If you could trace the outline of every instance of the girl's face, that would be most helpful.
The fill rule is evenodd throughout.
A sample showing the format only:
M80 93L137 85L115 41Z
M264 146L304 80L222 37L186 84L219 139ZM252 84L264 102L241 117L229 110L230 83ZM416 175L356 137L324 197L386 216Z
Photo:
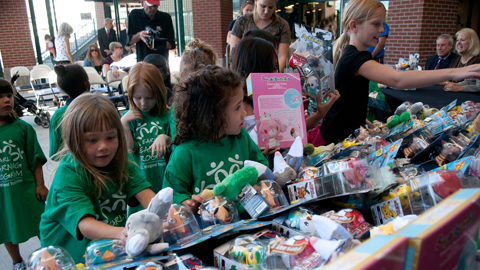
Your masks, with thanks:
M359 39L355 42L358 50L365 50L369 47L375 47L379 39L381 33L384 31L383 24L385 20L385 12L383 9L379 9L374 15L360 25L357 25L356 34Z
M102 168L107 166L112 161L116 154L118 149L118 130L116 129L105 130L105 127L101 131L93 132L86 132L84 135L84 150L86 158L88 163L98 168Z
M240 85L235 91L235 95L231 97L228 104L226 108L226 122L222 132L221 130L220 134L221 136L225 135L236 135L240 134L241 130L244 126L244 118L247 114L244 108L243 103L243 89Z
M156 103L151 94L143 85L138 84L134 86L133 99L134 102L138 109L144 112L148 113L156 104Z
M242 10L242 14L245 15L253 11L253 6L251 4L247 4Z
M13 109L14 102L13 99L13 94L11 93L2 93L4 94L0 94L0 117L4 117L9 115Z
M276 5L276 0L256 0L256 12L259 18L263 20L270 20L272 16L275 11Z
M459 54L463 54L467 52L470 46L470 43L468 37L464 34L459 32L456 45L457 50Z

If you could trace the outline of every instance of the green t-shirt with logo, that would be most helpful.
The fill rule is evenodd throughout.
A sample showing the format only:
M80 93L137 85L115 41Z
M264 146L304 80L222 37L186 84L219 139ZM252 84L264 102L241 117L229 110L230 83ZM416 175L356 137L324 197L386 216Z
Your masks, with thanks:
M192 194L196 194L200 193L206 188L211 189L229 175L242 168L245 160L251 160L256 161L268 166L268 162L258 147L252 140L246 131L242 128L240 135L228 135L223 138L220 143L212 141L204 142L200 143L194 140L178 145L173 152L167 166L164 180L163 187L172 187L174 191L173 203L180 203L185 200L191 198Z
M2 221L0 223L0 244L11 242L15 244L23 243L32 237L39 235L39 231L38 226L40 222L40 217L44 210L45 204L36 199L36 181L34 175L34 171L38 163L42 164L46 164L46 158L38 142L35 130L31 125L20 119L16 119L13 123L6 123L0 126L0 200Z
M52 245L64 247L70 254L76 263L83 261L85 250L90 240L84 237L78 229L78 222L86 215L90 215L100 221L116 227L124 227L127 217L127 204L134 207L139 204L134 195L151 186L140 173L136 164L129 162L129 177L127 182L120 191L119 186L111 181L107 181L107 188L102 191L102 197L99 197L90 178L70 153L61 159L50 188L44 213L41 218L40 227L41 243L42 247Z

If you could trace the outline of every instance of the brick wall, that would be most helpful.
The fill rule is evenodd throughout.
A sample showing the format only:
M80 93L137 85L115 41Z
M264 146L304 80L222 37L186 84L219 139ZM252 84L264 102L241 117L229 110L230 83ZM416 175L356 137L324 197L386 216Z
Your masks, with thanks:
M104 12L104 3L102 2L95 2L95 11L96 29L104 28L102 27L106 26L104 24L105 17Z
M33 66L36 64L33 46L30 34L27 10L28 9L26 1L17 1L13 6L12 1L4 0L0 0L0 27L0 48L3 66L7 69L17 66ZM39 39L43 42L43 37Z
M193 27L194 37L199 39L211 45L215 50L217 52L220 59L225 59L226 38L229 24L233 19L233 2L224 0L192 0L193 20Z
M386 43L385 64L393 64L397 63L400 57L407 58L410 53L420 53L420 65L424 66L427 58L432 55L436 54L436 40L439 35L446 33L455 36L456 28L458 0L420 0L416 1L406 0L395 0L389 2L388 23L390 30L389 36Z

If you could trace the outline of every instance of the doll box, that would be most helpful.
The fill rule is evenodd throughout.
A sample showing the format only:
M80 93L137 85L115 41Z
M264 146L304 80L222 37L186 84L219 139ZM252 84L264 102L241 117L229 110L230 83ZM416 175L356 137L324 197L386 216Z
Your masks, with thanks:
M412 223L400 231L395 234L399 236L409 237L408 242L407 255L405 261L406 269L473 269L477 247L477 242L480 224L480 189L477 188L473 189L461 189L420 216Z
M258 145L261 149L268 143L271 150L277 147L284 148L290 147L294 141L296 136L300 136L303 145L307 143L307 137L300 79L299 74L289 73L251 73L247 79L247 86L248 92L253 94L253 100L258 138Z
M347 269L373 269L371 270L379 269L400 270L404 269L405 258L407 250L407 237L387 235L379 235L370 239L359 246L343 255L336 260L322 268L326 270Z

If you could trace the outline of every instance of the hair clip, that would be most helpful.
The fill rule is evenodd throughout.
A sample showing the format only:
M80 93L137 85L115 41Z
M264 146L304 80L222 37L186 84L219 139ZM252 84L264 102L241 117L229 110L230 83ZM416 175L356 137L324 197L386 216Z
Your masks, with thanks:
M347 31L343 30L343 34L347 34Z
M199 47L195 47L194 50L199 50Z

